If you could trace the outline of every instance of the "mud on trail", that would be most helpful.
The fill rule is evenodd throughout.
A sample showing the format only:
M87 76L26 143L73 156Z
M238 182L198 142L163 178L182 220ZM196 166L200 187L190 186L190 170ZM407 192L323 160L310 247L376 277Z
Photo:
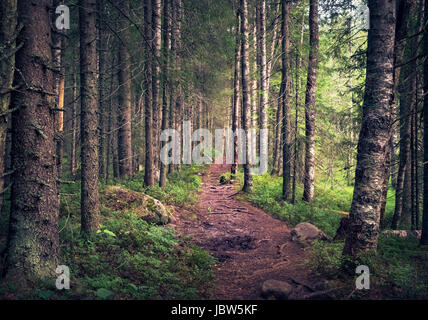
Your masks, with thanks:
M300 245L291 241L290 230L285 223L275 218L247 202L235 199L239 191L231 184L220 185L219 180L220 175L229 170L231 166L212 164L203 177L202 192L199 201L192 212L184 210L177 210L173 224L178 232L183 235L192 235L192 241L205 249L219 260L214 270L217 277L212 299L261 299L261 287L264 281L271 279L286 281L296 287L290 299L298 299L313 291L306 268L302 265L308 254Z

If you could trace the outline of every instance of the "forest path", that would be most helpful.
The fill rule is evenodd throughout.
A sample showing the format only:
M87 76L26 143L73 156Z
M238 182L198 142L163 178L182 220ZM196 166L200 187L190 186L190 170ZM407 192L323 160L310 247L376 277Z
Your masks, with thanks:
M298 298L312 291L309 284L307 268L302 265L308 253L304 251L300 245L291 241L290 230L285 223L246 202L235 198L239 192L232 184L220 185L219 180L221 174L230 170L230 165L222 165L212 164L203 177L202 192L198 203L193 211L177 210L174 225L179 233L183 235L192 235L192 241L211 253L219 261L214 269L217 279L212 299L261 299L261 287L264 281L270 279L286 281L293 284L296 288L293 298Z

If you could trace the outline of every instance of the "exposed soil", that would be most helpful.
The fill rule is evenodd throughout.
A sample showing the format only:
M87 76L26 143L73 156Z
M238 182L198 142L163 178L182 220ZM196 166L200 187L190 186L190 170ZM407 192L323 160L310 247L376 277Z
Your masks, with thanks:
M299 298L313 291L308 272L303 263L308 254L299 244L291 241L290 230L285 223L246 202L235 198L238 194L238 190L231 184L220 185L219 176L231 168L227 165L220 165L212 164L203 178L202 191L198 204L192 212L185 210L177 210L174 226L182 235L191 235L194 243L204 248L217 258L219 262L214 269L217 279L212 299L261 299L261 286L265 280L272 279L286 281L294 285L296 289L292 298Z

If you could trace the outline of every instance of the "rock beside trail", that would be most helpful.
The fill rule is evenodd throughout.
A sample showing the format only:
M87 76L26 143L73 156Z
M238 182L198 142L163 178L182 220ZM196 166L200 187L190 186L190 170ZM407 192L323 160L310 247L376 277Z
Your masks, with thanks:
M162 225L169 223L171 220L171 215L163 204L158 200L143 193L134 191L118 186L108 186L105 190L105 205L114 210L122 211L129 210L147 222Z
M291 230L291 240L295 242L299 242L303 244L310 244L315 240L325 240L330 241L330 238L322 231L315 226L307 222L303 222L296 225L296 227Z
M276 280L270 279L272 280L267 280L263 282L262 287L262 289L261 296L267 299L272 299L272 298L280 300L286 300L291 294L293 290L293 286L287 282Z

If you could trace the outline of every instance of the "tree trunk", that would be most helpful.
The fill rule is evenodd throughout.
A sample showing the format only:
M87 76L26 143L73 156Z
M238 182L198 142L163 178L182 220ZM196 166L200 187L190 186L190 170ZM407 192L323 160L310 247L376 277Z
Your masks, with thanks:
M240 6L241 12L241 58L242 86L243 108L242 117L243 115L243 127L246 137L244 173L244 181L243 192L252 192L253 182L251 168L249 161L249 148L250 138L249 133L251 117L250 82L249 48L248 15L248 9L247 0L240 0L241 8Z
M258 85L260 82L260 77L257 76L257 72L260 67L258 61L261 61L260 56L261 51L259 47L260 45L259 36L260 32L255 31L260 29L260 14L259 5L257 5L256 20L253 29L253 39L252 43L253 47L253 58L250 54L251 63L250 61L251 79L251 129L255 129L257 131L251 134L251 143L249 146L250 162L251 164L255 163L257 155L257 138L258 116L258 102L259 98Z
M280 158L282 142L282 104L283 88L283 84L281 81L281 85L279 95L277 101L277 106L275 122L275 135L273 143L274 143L273 158L273 167L271 173L271 175L275 175L279 173L280 169Z
M52 7L52 1L46 0L40 0L29 5L28 1L18 1L18 16L24 27L18 38L18 43L23 45L16 55L16 69L14 86L21 88L12 94L12 107L17 109L12 116L12 164L14 171L12 178L11 210L9 235L6 262L6 278L20 282L24 279L30 282L52 279L55 274L59 244L58 237L58 227L59 205L57 195L57 181L55 123L56 113L51 110L55 108L54 90L55 86L54 73L50 67L53 63L51 48L51 28L48 7Z
M96 0L80 0L79 5L80 45L80 70L81 116L81 165L82 169L81 188L81 230L85 233L90 233L94 232L98 229L99 219L98 166L98 135L97 128L98 124L97 101L97 63L96 40L97 36L96 13Z
M169 60L171 65L171 69L174 70L169 81L172 85L169 86L170 103L169 112L169 128L174 130L175 126L175 89L174 91L175 83L175 77L172 76L175 75L176 57L176 35L175 37L176 31L176 9L175 0L169 0L171 9L171 40L170 38L171 45L170 58ZM175 169L174 164L171 163L168 168L168 173L171 174Z
M126 17L122 17L122 32L119 50L119 57L118 61L119 65L119 95L118 116L119 120L118 141L119 173L121 178L128 178L133 175L132 138L131 117L132 113L131 100L131 80L130 63L131 63L129 51L127 47L130 42L129 23ZM128 14L130 10L129 5L129 0L125 0L123 3L125 13Z
M239 127L239 120L241 112L240 109L240 59L241 61L240 37L241 19L240 10L238 9L236 14L237 18L236 23L236 36L235 59L235 64L233 86L234 86L233 101L232 124L232 130L234 134L234 144L233 142L234 158L233 163L231 167L231 174L235 175L237 171L239 154L238 145L238 138L236 134Z
M111 159L113 158L113 154L112 150L114 145L113 138L112 140L113 135L112 131L113 125L113 119L115 119L113 107L113 96L111 93L108 104L107 131L106 136L107 143L106 146L107 147L106 152L106 176L105 178L108 183L110 176L110 169ZM113 92L114 69L114 59L112 59L111 66L110 80L109 87L109 93Z
M162 90L162 102L163 100L162 109L162 131L168 129L168 116L169 112L168 107L168 100L167 98L168 88L167 84L168 80L168 68L169 56L168 52L170 49L170 41L169 37L170 29L170 24L169 17L170 13L169 4L169 0L165 0L163 10L164 14L163 37L163 67ZM167 165L161 161L160 166L160 175L159 186L163 188L166 184L167 176ZM166 142L162 142L162 148L165 146Z
M307 84L305 102L305 125L306 129L305 134L306 138L305 159L305 171L304 184L303 201L312 202L314 194L315 156L315 117L314 108L315 104L316 82L318 63L318 47L319 43L318 30L318 0L310 0L309 22L310 34L310 50L308 62L308 69Z
M144 101L145 109L145 138L146 142L145 155L145 167L144 184L147 186L154 186L154 152L153 129L153 106L152 101L153 97L152 92L153 85L152 70L152 63L151 58L152 54L151 50L152 42L152 31L151 27L152 11L152 0L144 0L144 22L145 44L145 75L144 79L145 89Z
M175 98L176 96L174 112L175 128L182 137L183 102L183 93L182 86L180 82L181 68L181 51L182 49L181 38L182 0L174 0L174 9L175 17L174 21L175 23L173 31L174 31L175 51L175 66L178 80L176 83ZM173 166L178 170L180 170L181 164L177 164ZM182 160L182 147L180 153L180 160Z
M152 101L153 105L152 107L153 113L153 132L154 136L153 138L154 150L153 154L154 158L154 167L159 169L160 143L161 112L160 103L160 81L161 73L160 75L161 47L162 30L161 21L161 0L152 0L152 28L153 32L152 53L154 57L153 70L153 87L152 91L153 97Z
M390 138L391 127L393 120L392 111L394 80L394 62L395 6L392 0L371 0L368 4L370 11L370 27L368 35L367 64L362 124L359 139L354 193L349 218L349 227L343 253L356 258L361 252L375 252L377 247L381 201L381 197L383 189L381 181L383 181L387 156L386 151Z
M73 76L72 100L72 116L71 123L72 137L71 142L70 169L71 177L74 179L76 175L77 165L77 133L78 125L77 116L78 118L77 101L78 98L77 93L77 72L75 69Z
M0 216L2 211L3 198L5 189L4 181L5 175L5 161L6 141L10 101L10 91L12 88L13 78L15 63L15 55L17 30L17 0L11 0L7 1L2 1L0 5L0 39L1 55L3 56L0 61L0 146Z
M420 244L424 245L428 245L428 59L425 59L423 64L424 70L424 105L423 110L424 132L424 144L423 167L423 183L424 187L423 192L423 209L422 232ZM428 9L428 0L425 0L424 20L423 47L424 52L428 52Z
M98 33L99 31L97 47L98 45L98 69L99 73L98 78L98 93L99 97L98 101L99 115L98 113L99 141L99 148L98 152L99 156L99 175L101 179L106 179L105 151L105 142L104 135L105 137L104 124L105 115L104 104L104 90L105 58L106 53L105 44L107 40L105 36L103 18L104 20L104 0L97 0L98 20Z
M54 75L55 108L58 109L56 120L56 156L58 179L61 179L62 175L63 142L64 142L63 130L64 118L64 95L65 83L64 52L64 40L62 30L56 30L51 34L52 48L51 46L52 53L53 65L55 70ZM63 2L60 0L53 0L53 9L58 6ZM58 188L57 193L58 197L58 201L60 204L60 197L61 183L58 183ZM56 17L51 10L51 19L54 24Z
M260 93L260 130L264 129L268 130L268 117L267 115L269 98L268 85L267 55L266 50L266 1L262 0L260 3ZM262 161L261 159L268 159L268 148L261 147L260 150L260 172L266 172L268 168L263 166L269 162L267 161ZM267 145L268 142L266 134L264 142L262 139L264 135L260 134L260 145ZM253 147L256 148L256 143Z
M267 91L270 92L270 80L271 76L274 57L275 51L276 46L277 48L278 38L277 36L279 28L278 26L281 25L275 21L278 19L279 11L281 3L278 0L275 5L275 16L273 34L271 46L270 51L270 56L268 61L267 62Z
M299 72L301 67L302 59L302 53L304 37L304 26L305 18L304 20L305 15L302 14L301 22L300 41L296 58L295 93L295 122L294 145L293 169L292 188L292 204L296 204L296 186L298 158L298 135L299 131L298 124L298 117L299 99L300 81Z
M395 208L392 224L393 230L398 228L402 217L405 180L405 175L410 163L410 111L409 100L410 96L406 91L410 89L407 83L407 79L411 71L408 64L404 66L403 73L400 66L403 60L404 49L406 42L406 37L411 1L407 0L403 0L398 3L397 13L396 34L394 58L395 71L394 84L394 91L398 91L400 95L399 121L400 125L400 143L399 164L397 176ZM394 108L397 100L395 97L394 102Z
M415 186L416 182L415 169L415 123L416 123L414 115L416 109L416 105L414 103L413 105L411 117L411 146L410 144L411 156L410 168L411 178L410 180L411 186L411 229L415 231L416 226L416 222L415 218L416 214L415 203ZM416 75L413 80L414 82L413 87L416 92ZM414 96L414 92L412 92L413 97Z
M283 185L282 196L285 201L288 201L290 197L290 192L291 172L290 168L291 162L291 149L290 145L291 141L290 114L290 63L289 59L290 55L290 32L289 28L290 18L290 1L282 0L282 78L283 94L281 98L282 112L282 131L283 153Z
M419 150L418 152L419 144L419 134L418 121L421 117L418 120L419 111L418 104L416 104L415 115L414 113L415 120L414 118L415 124L415 146L414 153L415 165L414 163L415 169L415 211L416 229L419 230L420 228L420 189L419 184L420 186L419 173ZM416 96L415 99L419 103L419 93L418 95L419 89L420 78L421 77L417 76L416 81L417 85L416 86L417 89L415 93ZM422 5L423 7L423 3L421 0ZM420 21L423 22L422 18Z

